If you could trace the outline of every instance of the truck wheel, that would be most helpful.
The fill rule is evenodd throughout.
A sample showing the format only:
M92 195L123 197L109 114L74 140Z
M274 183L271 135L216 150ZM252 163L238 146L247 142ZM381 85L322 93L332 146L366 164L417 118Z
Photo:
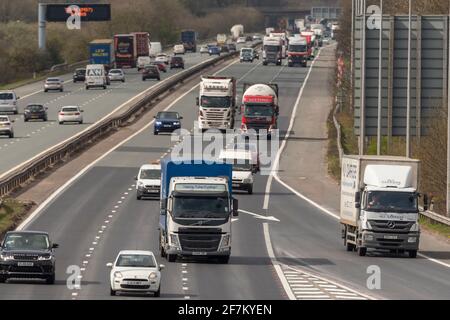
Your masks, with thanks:
M168 262L175 262L176 260L176 255L172 254L168 254L166 255Z
M0 283L5 283L7 279L5 276L0 276Z
M410 258L416 258L417 256L417 250L411 250L407 252L409 253L408 254Z
M55 282L55 273L54 273L46 279L46 283L49 284L54 284Z
M251 194L249 195L253 194L253 185L249 186L247 190L248 194Z
M349 252L353 252L355 249L355 245L350 243L346 243L345 245L346 247L346 251Z
M367 250L367 248L363 247L358 247L357 250L358 255L362 257L362 256L366 256Z

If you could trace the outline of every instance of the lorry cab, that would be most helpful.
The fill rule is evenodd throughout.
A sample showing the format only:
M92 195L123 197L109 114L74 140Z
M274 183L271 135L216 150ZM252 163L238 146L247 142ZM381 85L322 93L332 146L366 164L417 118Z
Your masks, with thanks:
M88 90L93 87L101 87L106 90L108 82L107 77L105 66L101 64L91 64L86 66L86 73L85 82L86 90Z
M263 65L268 65L269 63L273 63L279 66L282 64L283 56L282 48L283 46L282 39L278 37L265 37L263 43Z
M289 43L288 54L288 66L291 67L295 66L297 64L304 66L302 67L307 67L308 55L308 44L305 38L297 37L295 37L290 39Z

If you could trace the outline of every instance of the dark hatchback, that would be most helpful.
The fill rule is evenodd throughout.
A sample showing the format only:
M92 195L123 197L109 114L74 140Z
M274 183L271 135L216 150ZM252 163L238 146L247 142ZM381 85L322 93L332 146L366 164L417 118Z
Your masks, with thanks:
M183 119L179 114L178 112L159 112L155 117L154 132L155 136L162 132L168 132L170 133L176 130L181 128L181 120Z
M85 80L85 76L86 70L82 68L81 68L74 70L73 78L73 82L75 83L79 81L84 82Z
M184 69L185 67L184 59L181 57L175 56L177 57L172 57L170 61L170 69L177 68L179 68Z
M154 65L148 65L147 67L146 65L142 72L142 80L144 81L148 79L157 79L158 81L161 79L160 76L160 72L158 66Z
M55 280L55 262L54 249L58 248L58 244L52 244L47 233L43 232L25 231L14 231L7 232L1 244L0 251L0 283L3 283L9 279L13 278L18 279L45 279L47 284L54 284Z
M31 104L27 106L26 106L24 110L24 121L27 122L30 120L39 120L48 121L47 108L42 105L36 104Z

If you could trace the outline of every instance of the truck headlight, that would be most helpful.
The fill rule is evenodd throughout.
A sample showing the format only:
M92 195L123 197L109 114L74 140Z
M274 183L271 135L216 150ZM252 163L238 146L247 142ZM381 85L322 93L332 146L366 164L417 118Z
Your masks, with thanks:
M175 234L170 234L170 242L172 246L179 247L179 243L178 236Z
M9 261L14 259L15 258L11 255L7 254L1 254L0 256L0 260L3 261Z
M223 236L221 245L222 249L224 247L228 247L230 244L230 235L226 235L224 236Z
M417 223L414 223L410 230L410 232L418 232L420 231L420 227L419 223L415 222Z

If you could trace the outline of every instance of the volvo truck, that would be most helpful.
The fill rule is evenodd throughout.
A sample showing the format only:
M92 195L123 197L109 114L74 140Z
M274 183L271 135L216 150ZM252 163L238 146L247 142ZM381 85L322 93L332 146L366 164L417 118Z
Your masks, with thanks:
M198 119L199 129L203 131L210 129L215 129L224 130L234 128L235 113L236 105L236 79L233 77L207 76L202 76L200 84L199 96L196 101L199 108Z
M344 156L342 162L341 183L340 218L342 229L342 235L347 251L357 251L359 256L365 256L368 249L387 250L394 254L407 252L411 258L415 258L419 247L420 230L419 226L418 183L420 160L400 157L376 156Z
M160 254L170 262L174 262L178 256L217 258L222 263L228 263L231 254L232 234L232 217L238 215L238 201L233 198L232 187L232 165L223 162L211 163L196 159L181 159L173 160L168 157L161 162L161 206L159 227L160 231Z

